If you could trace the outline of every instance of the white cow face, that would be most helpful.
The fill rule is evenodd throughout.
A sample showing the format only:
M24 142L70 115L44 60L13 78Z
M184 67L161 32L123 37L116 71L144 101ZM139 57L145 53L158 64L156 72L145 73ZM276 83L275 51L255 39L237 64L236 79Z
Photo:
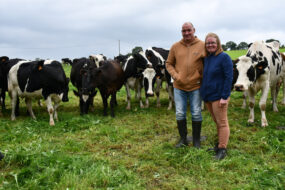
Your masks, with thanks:
M152 68L146 68L143 72L144 83L145 91L147 96L153 96L154 94L153 88L154 88L155 79L156 73L154 69Z
M251 58L245 56L241 56L239 59L239 60L236 65L236 69L238 74L237 79L237 80L234 86L235 90L240 91L244 91L248 90L249 86L252 85L255 79L255 71L253 63Z

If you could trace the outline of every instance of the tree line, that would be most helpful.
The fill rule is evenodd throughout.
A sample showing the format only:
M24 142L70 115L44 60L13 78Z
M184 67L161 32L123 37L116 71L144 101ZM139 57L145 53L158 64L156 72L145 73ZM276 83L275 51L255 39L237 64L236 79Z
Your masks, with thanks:
M245 42L241 42L238 44L236 44L236 43L232 41L228 41L226 44L222 44L222 47L225 51L230 50L243 50L247 49L249 44ZM267 42L266 43L274 41L278 41L280 44L280 41L278 40L273 39L269 39L265 41ZM284 44L279 47L281 48L285 48L285 45Z

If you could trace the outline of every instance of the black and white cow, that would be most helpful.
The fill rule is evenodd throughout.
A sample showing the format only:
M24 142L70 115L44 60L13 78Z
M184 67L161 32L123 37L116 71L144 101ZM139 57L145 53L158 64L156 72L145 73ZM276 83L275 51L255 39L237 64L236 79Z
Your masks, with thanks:
M2 110L5 110L5 101L6 93L8 90L8 82L7 77L10 70L12 66L13 66L18 63L18 62L24 60L22 59L17 59L19 58L14 59L10 59L6 56L4 56L0 58L1 62L0 69L1 77L0 75L1 96ZM17 101L17 108L18 108L19 105L19 101ZM16 115L19 115L18 110L18 109L17 110Z
M131 89L135 91L137 97L140 103L140 107L143 108L144 106L142 101L141 92L141 91L143 87L143 76L142 72L145 70L147 62L140 62L139 59L135 59L140 55L135 55L135 57L133 56L129 56L125 61L125 56L122 60L119 58L115 58L120 62L124 72L124 79L125 83L124 84L126 89L127 97L127 105L126 109L129 110L131 109L131 93L130 91Z
M136 53L133 55L137 63L138 61L140 65L145 65L145 68L142 73L143 79L143 84L145 92L146 99L145 106L147 109L149 106L149 97L153 97L155 92L157 100L156 101L156 106L159 107L161 106L160 102L159 93L159 85L156 85L156 88L155 85L158 77L158 73L155 70L153 65L147 58L144 51L139 51L141 52Z
M5 109L5 100L7 88L7 74L5 72L5 63L10 59L6 56L2 56L1 58L0 56L0 101L2 109L2 113L0 110L0 116Z
M254 123L254 112L255 96L261 89L262 93L260 100L259 105L261 112L261 126L268 126L268 122L265 114L266 102L268 95L269 90L271 87L271 94L273 106L273 110L277 112L277 84L280 78L281 74L282 66L282 62L281 57L279 51L279 44L273 43L266 43L262 41L257 41L251 44L250 43L246 56L240 57L236 65L236 67L238 74L237 80L234 86L235 90L240 91L248 91L250 112L248 123Z
M93 54L89 56L89 59L95 63L97 67L97 68L101 66L103 62L107 60L106 56L105 56L102 54L94 54L96 55Z
M11 100L12 113L11 114L11 120L16 120L15 114L16 102L19 96L25 98L27 107L31 117L35 119L35 116L32 110L32 99L37 98L44 98L47 106L47 110L50 116L49 124L54 126L54 119L58 120L57 109L61 101L65 102L68 101L68 86L69 80L66 76L63 69L61 64L59 62L50 60L45 61L42 60L38 61L19 61L16 65L12 66L8 74L8 89ZM51 105L53 101L54 105Z
M64 64L68 64L72 65L72 60L71 60L68 58L62 58L61 60L63 65Z
M170 75L166 69L165 64L165 60L166 62L169 52L169 50L166 50L162 48L152 47L151 47L147 49L145 53L148 59L152 64L155 70L158 74L156 75L158 76L156 80L157 86L157 91L159 91L162 86L162 82L165 81L167 82L167 89L169 97L169 103L168 110L171 110L174 104L174 99L173 84L173 80Z
M91 93L93 89L98 88L100 92L103 101L104 111L104 116L108 115L107 114L108 101L107 103L107 101L109 96L111 95L110 108L111 106L111 116L113 117L115 116L114 111L114 107L116 103L116 95L117 91L121 88L124 82L124 73L120 65L117 61L108 60L101 64L103 65L97 68L95 64L91 64L87 67L85 67L82 71L82 83L83 95L89 95L91 90Z
M78 58L73 60L72 66L70 74L71 83L77 88L77 91L74 90L74 94L79 97L80 114L83 115L83 114L87 114L90 106L93 107L93 102L95 94L96 96L97 91L94 89L89 91L89 95L86 91L83 95L83 88L82 90L83 83L82 79L83 71L81 71L85 68L88 68L90 64L94 64L90 59L84 58Z

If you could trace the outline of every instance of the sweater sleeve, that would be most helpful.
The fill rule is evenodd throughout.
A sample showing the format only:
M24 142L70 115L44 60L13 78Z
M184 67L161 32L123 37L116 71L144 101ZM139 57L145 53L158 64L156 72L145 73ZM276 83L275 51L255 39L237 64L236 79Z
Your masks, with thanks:
M224 79L224 84L222 94L222 99L226 100L230 95L231 93L231 89L233 77L233 66L231 58L226 54L225 53L224 59L222 65L223 65Z
M175 69L176 60L175 55L174 46L172 46L169 52L168 59L167 57L166 64L166 68L169 73L174 80L178 79L177 78L177 73Z

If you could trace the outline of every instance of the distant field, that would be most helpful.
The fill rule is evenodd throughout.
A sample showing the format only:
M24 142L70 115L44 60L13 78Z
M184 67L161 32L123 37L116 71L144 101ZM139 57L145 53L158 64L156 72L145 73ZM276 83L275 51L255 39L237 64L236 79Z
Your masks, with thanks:
M266 128L260 127L261 117L257 99L255 107L255 122L252 126L247 124L249 109L241 109L242 101L242 93L232 92L229 107L229 121L231 132L228 148L228 155L223 161L214 161L212 152L206 151L209 147L213 147L217 141L216 127L207 111L203 111L203 120L202 135L208 136L206 140L202 142L202 148L198 150L191 146L177 150L174 146L179 138L176 123L174 110L167 110L168 98L165 88L161 90L161 108L156 108L156 98L150 98L150 108L140 109L138 100L134 99L134 95L132 91L132 110L126 110L126 94L124 86L118 93L118 105L115 109L116 118L104 117L101 97L97 94L94 104L96 109L83 117L79 115L78 98L71 92L75 88L70 84L69 101L60 105L58 114L59 120L53 127L49 126L49 117L45 107L39 107L35 101L33 107L37 120L33 120L27 113L25 103L21 100L20 115L16 121L11 122L10 117L11 108L9 96L6 100L7 109L0 118L0 150L5 153L5 157L0 163L0 190L36 190L40 189L71 190L114 189L126 190L149 189L161 190L184 189L223 190L236 189L285 189L285 131L276 127L285 126L285 106L280 104L282 95L278 95L279 112L273 112L270 97L267 102L266 113L269 124ZM234 59L245 53L245 51L233 51L227 52ZM191 119L188 114L188 132L191 136ZM69 75L71 67L64 65L65 72Z
M233 60L241 56L246 54L247 50L235 50L231 51L225 51ZM280 52L285 52L285 49L280 49Z

